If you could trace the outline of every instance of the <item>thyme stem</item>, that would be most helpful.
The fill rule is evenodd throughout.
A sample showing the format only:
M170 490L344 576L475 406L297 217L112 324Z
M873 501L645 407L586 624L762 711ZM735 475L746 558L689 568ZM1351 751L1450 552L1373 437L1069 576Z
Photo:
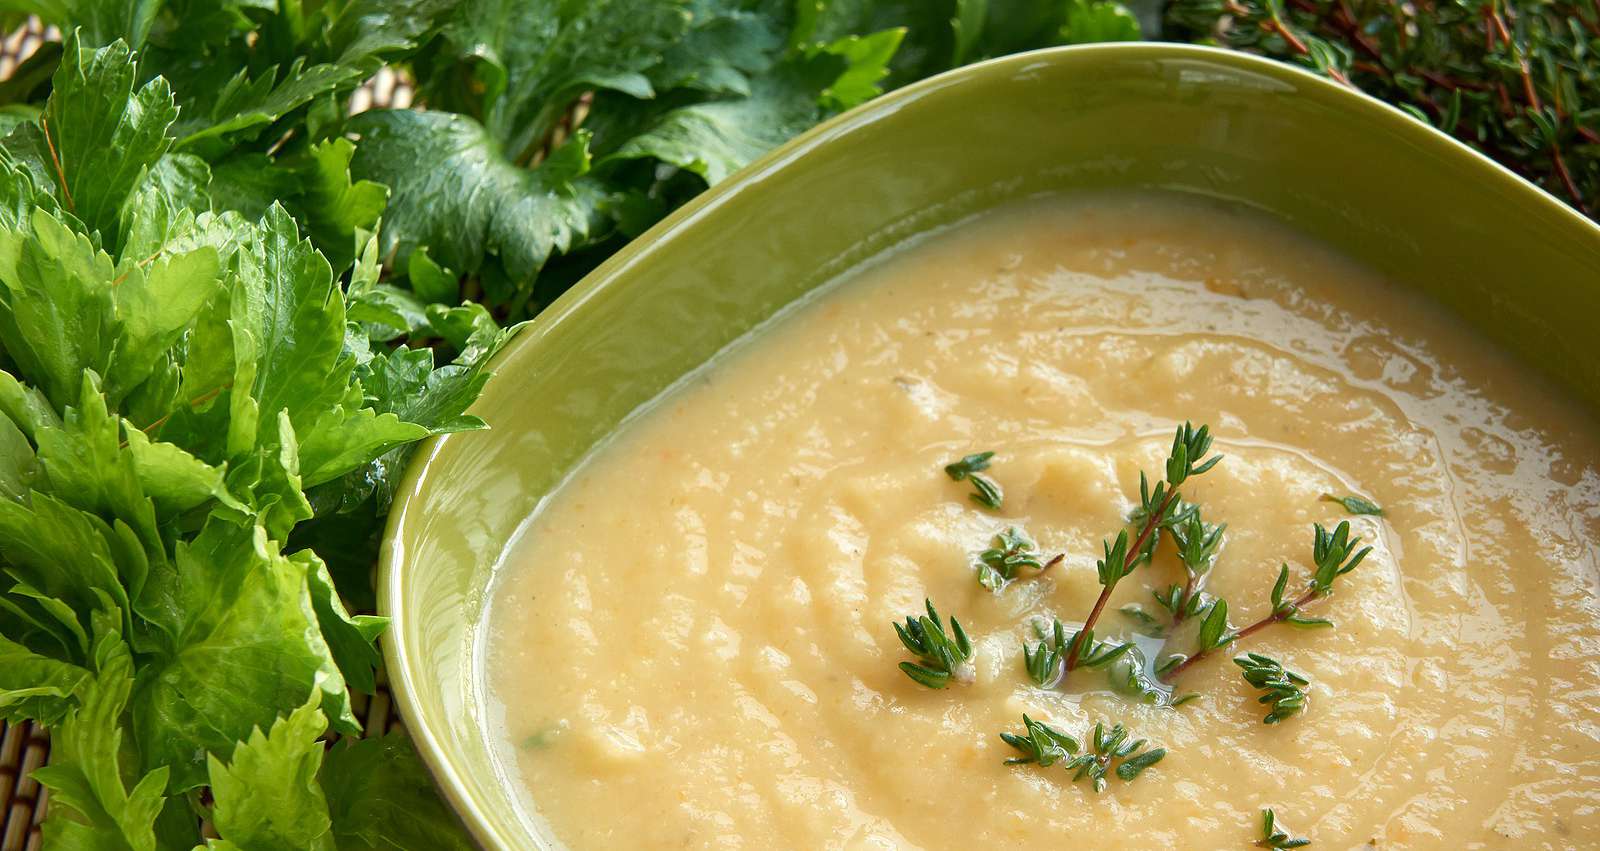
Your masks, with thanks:
M1118 583L1113 581L1103 586L1102 590L1082 627L1075 636L1065 662L1066 671L1070 671L1074 669L1081 653L1083 640L1089 636L1108 602L1110 596ZM1161 504L1160 509L1148 515L1134 544L1129 550L1122 566L1122 573L1126 574L1135 561L1139 559L1150 536L1159 525L1179 493L1174 488Z
M1187 616L1191 601L1198 591L1196 577L1193 573L1187 573L1185 583L1179 605L1173 613L1172 624L1174 628L1183 622Z
M1326 619L1303 617L1304 607L1331 594L1336 580L1356 568L1373 551L1371 546L1359 549L1362 539L1351 536L1349 521L1342 521L1332 533L1315 523L1312 559L1314 571L1306 591L1291 601L1283 600L1289 577L1288 564L1282 566L1270 597L1272 608L1268 615L1244 628L1230 631L1226 629L1226 601L1218 599L1213 605L1219 609L1209 614L1196 651L1184 658L1172 657L1175 663L1159 672L1160 679L1169 682L1214 650L1234 644L1273 624L1282 623L1305 627L1332 626Z
M1230 647L1235 643L1271 625L1285 621L1300 609L1321 597L1316 588L1311 588L1294 601L1291 608L1279 608L1267 616L1245 627L1233 632L1230 641L1218 647ZM1165 682L1171 682L1186 669L1208 656L1216 647L1197 651L1172 668L1162 673L1159 677Z

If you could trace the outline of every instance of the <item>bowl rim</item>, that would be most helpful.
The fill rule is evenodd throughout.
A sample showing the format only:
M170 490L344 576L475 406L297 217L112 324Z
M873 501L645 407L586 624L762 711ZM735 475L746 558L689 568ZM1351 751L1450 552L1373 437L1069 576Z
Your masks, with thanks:
M1195 59L1274 77L1296 85L1296 96L1322 99L1337 109L1367 112L1382 119L1390 131L1470 170L1579 230L1588 232L1600 246L1600 225L1525 178L1454 137L1373 96L1285 62L1235 50L1203 45L1139 41L1057 46L1010 54L955 68L896 89L823 122L770 151L704 191L619 249L534 317L515 328L515 334L485 367L491 374L525 359L535 340L579 310L621 274L651 254L655 246L722 205L726 199L847 130L869 125L930 93L972 77L1010 73L1065 56L1103 55L1113 59ZM481 804L468 793L448 750L421 719L409 660L411 655L401 625L406 553L400 542L413 503L425 483L432 464L451 435L439 435L423 442L405 468L383 531L376 590L378 613L391 619L381 641L389 688L415 747L438 788L474 839L484 847L502 847L510 842L486 816ZM493 380L485 384L484 395L492 392Z

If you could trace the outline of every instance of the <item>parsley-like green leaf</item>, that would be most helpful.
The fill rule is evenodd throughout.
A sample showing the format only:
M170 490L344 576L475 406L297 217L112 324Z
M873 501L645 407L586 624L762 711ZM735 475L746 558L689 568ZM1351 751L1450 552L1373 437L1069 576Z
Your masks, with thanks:
M123 714L134 686L134 662L120 631L122 619L111 601L103 595L92 619L95 637L92 664L94 675L81 681L74 694L77 704L52 731L51 764L34 771L33 777L50 791L51 809L43 827L45 843L51 847L98 849L111 847L148 851L157 849L154 823L165 802L169 769L163 765L132 776L140 778L131 790L125 784L121 762L124 745ZM116 846L105 843L113 838L121 840Z
M146 766L171 765L173 790L190 789L205 782L205 753L227 759L235 744L266 719L299 706L314 685L322 688L321 710L338 730L357 730L343 679L322 634L308 582L307 565L282 556L260 527L235 523L213 515L194 542L178 546L175 560L181 587L179 638L172 650L152 660L141 673L141 686L132 706L134 725Z
M340 849L376 851L398 848L425 848L440 851L469 851L477 847L465 834L455 813L441 800L428 773L408 739L401 733L352 740L347 738L329 750L319 777L328 799L333 831Z
M554 0L467 0L458 4L432 48L417 60L420 91L433 109L448 109L475 118L495 145L511 162L523 163L531 147L541 141L574 99L587 90L618 90L643 99L655 93L645 72L686 32L690 17L683 0L598 0L579 4Z
M1061 42L1069 44L1081 44L1118 41L1135 41L1142 38L1138 20L1120 3L1109 0L1069 0L1066 4L1066 19L1060 30Z
M328 725L320 710L322 694L313 688L309 699L286 716L278 718L265 733L257 727L233 751L227 763L213 755L208 758L208 781L214 800L212 821L222 839L241 849L336 851L326 800L316 778L324 757L324 746L319 740Z
M0 719L12 724L23 719L32 719L48 725L54 725L62 720L75 705L74 695L93 673L81 667L37 652L9 638L0 636Z
M752 82L747 96L703 100L663 110L664 102L631 100L619 95L596 100L596 145L608 162L649 157L691 171L713 185L757 157L815 124L831 109L849 108L875 94L887 60L899 42L899 31L890 30L861 39L837 41L791 57Z
M383 233L385 255L394 255L402 265L416 247L427 246L432 257L450 268L476 273L491 255L513 280L530 281L552 252L566 251L603 232L606 225L601 207L607 192L582 176L590 169L586 134L580 134L535 168L525 169L511 163L481 125L466 116L432 111L376 110L354 117L349 128L362 136L352 163L352 174L390 186L391 196Z
M119 208L145 171L156 163L171 145L167 130L179 114L166 79L158 77L134 89L139 74L131 50L121 41L99 50L82 45L76 36L69 37L39 124L18 126L3 142L7 150L27 163L37 184L55 195L59 204L109 243L117 237Z

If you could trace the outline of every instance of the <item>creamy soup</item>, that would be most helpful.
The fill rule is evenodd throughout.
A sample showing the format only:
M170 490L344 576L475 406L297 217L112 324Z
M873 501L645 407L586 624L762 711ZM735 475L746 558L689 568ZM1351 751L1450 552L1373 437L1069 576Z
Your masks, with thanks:
M1262 807L1321 848L1564 848L1600 845L1600 593L1600 447L1595 422L1434 306L1264 219L1214 202L1159 196L1107 196L1014 205L931 235L853 273L665 396L600 449L531 517L505 557L492 592L482 661L507 775L528 788L528 807L572 848L1235 848L1259 838ZM1184 489L1227 533L1207 588L1230 600L1236 628L1262 617L1282 563L1298 590L1310 572L1312 525L1348 521L1374 552L1308 612L1334 620L1335 629L1270 627L1186 670L1177 687L1200 697L1174 709L1114 693L1100 672L1079 669L1051 690L1030 682L1021 655L1042 617L1080 624L1100 591L1094 562L1136 505L1140 470L1159 478L1175 423L1209 423L1225 460ZM1168 753L1153 769L1098 793L1060 766L1005 765L1016 753L997 734L1021 731L1022 712L1080 738L1098 721L1117 722ZM969 680L938 691L913 682L896 667L911 658L890 624L920 612L925 598L962 622L976 650ZM1311 680L1307 710L1272 727L1231 657L1247 650L1270 655ZM1063 564L992 593L977 582L974 556L1007 526L1022 528ZM1184 577L1165 535L1152 560L1117 586L1097 634L1128 635L1127 603L1164 617L1150 593ZM983 449L997 452L987 473L1005 490L1000 511L977 505L942 465ZM1321 495L1362 495L1387 516L1353 515Z

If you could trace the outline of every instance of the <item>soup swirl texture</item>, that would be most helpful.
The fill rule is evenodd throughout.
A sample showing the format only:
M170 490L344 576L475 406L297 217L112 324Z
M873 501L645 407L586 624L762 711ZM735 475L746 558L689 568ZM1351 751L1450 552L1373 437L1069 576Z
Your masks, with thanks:
M1240 847L1258 837L1263 806L1322 848L1567 848L1600 845L1600 442L1595 424L1528 372L1428 303L1269 221L1216 203L1152 194L1029 201L941 231L857 272L720 359L601 447L527 524L506 555L490 598L482 666L507 774L528 787L528 807L572 848L715 848ZM1307 710L1271 727L1227 649L1183 672L1177 690L1200 695L1179 708L1147 705L1111 691L1097 671L1074 671L1059 688L1038 689L1023 670L1022 647L1042 618L1079 623L1099 592L1094 562L1136 503L1140 470L1159 476L1175 422L1209 423L1224 460L1183 492L1227 531L1207 588L1229 599L1235 627L1261 617L1282 563L1300 588L1310 568L1312 524L1348 521L1374 552L1311 610L1335 629L1264 629L1236 648L1267 654L1311 679ZM1169 753L1157 766L1098 795L1059 767L1004 765L1022 712L1081 738L1098 721L1119 722ZM896 669L909 656L890 624L921 612L925 597L962 622L976 649L970 682L925 689ZM977 583L974 556L1007 526L1021 527L1062 564L993 593ZM1151 561L1117 586L1097 635L1129 634L1128 604L1159 614L1150 593L1184 577L1165 536ZM996 451L988 472L1006 494L999 511L975 504L942 465L984 449ZM1384 507L1385 516L1351 516L1323 495L1359 494Z

